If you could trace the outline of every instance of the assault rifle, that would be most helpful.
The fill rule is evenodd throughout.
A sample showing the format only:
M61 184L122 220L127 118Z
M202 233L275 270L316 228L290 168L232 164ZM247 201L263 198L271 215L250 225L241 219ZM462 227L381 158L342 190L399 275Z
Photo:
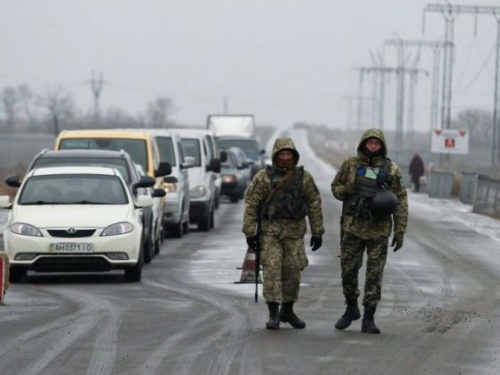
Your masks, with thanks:
M258 301L258 287L260 272L260 263L261 241L261 236L262 214L262 203L261 203L258 208L257 224L256 231L256 235L258 239L258 244L256 249L255 250L255 303L259 302Z

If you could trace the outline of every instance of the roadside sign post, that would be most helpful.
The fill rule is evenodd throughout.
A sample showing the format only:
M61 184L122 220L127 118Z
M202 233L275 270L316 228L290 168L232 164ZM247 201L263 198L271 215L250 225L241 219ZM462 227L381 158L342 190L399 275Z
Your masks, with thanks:
M432 131L431 144L431 152L447 156L447 161L449 161L449 155L458 154L468 154L469 142L469 130L449 129L436 129ZM442 160L441 156L440 161Z
M5 294L9 284L8 285L9 273L9 262L7 254L0 252L0 305L4 305L4 300Z

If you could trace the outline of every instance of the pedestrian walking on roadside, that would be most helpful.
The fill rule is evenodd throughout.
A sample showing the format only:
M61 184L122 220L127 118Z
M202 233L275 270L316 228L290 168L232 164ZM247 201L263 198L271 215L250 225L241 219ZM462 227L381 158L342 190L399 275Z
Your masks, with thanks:
M320 193L311 174L305 170L303 166L298 166L299 154L291 138L277 138L272 151L272 165L268 165L254 176L247 190L245 201L245 210L242 230L245 235L248 246L256 251L260 251L260 255L263 272L263 295L269 311L269 320L266 324L266 329L279 329L280 321L298 329L305 329L306 323L295 314L293 307L299 296L301 273L308 264L304 240L306 232L306 216L308 216L311 233L310 245L315 252L322 246L322 236L324 232ZM261 233L256 233L257 223L261 219Z
M408 214L407 193L399 167L387 157L388 149L383 132L378 129L371 129L364 132L357 148L357 156L346 159L340 167L331 185L332 192L335 198L343 202L341 222L341 263L343 292L347 306L345 312L335 325L338 330L344 330L361 317L358 305L359 290L358 285L358 274L363 262L365 249L367 254L366 269L366 277L363 301L364 311L361 332L376 334L381 333L373 318L378 304L381 299L381 292L383 273L386 262L390 235L394 227L394 234L391 245L397 252L403 245L403 239L406 231Z
M425 173L425 169L424 164L422 159L418 153L415 153L412 158L410 162L409 169L409 173L411 176L411 180L414 187L414 192L419 192L421 183L421 178Z

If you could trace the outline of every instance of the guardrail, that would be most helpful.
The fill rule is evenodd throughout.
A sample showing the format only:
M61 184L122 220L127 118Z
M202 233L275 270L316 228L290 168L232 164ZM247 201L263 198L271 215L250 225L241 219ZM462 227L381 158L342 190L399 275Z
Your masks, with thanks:
M473 212L490 216L500 218L500 180L494 179L486 176L478 175L477 178L477 185L475 191L475 196L473 202Z
M453 189L454 173L446 171L430 171L428 179L428 193L429 197L436 198L451 198Z

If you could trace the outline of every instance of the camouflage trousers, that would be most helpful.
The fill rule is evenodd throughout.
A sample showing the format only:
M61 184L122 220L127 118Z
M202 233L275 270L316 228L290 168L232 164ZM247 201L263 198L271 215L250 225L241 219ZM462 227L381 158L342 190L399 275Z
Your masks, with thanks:
M351 233L345 233L342 239L341 248L341 263L343 292L346 299L356 299L360 294L358 286L358 275L359 271L362 266L365 249L367 254L366 271L363 305L377 306L381 298L381 290L383 273L387 257L388 241L388 237L381 237L365 240Z
M279 238L279 236L263 235L262 240L261 262L263 269L263 295L266 302L275 302L280 304L284 302L294 302L298 300L301 276L301 271L306 267L308 262L305 250L304 238Z

